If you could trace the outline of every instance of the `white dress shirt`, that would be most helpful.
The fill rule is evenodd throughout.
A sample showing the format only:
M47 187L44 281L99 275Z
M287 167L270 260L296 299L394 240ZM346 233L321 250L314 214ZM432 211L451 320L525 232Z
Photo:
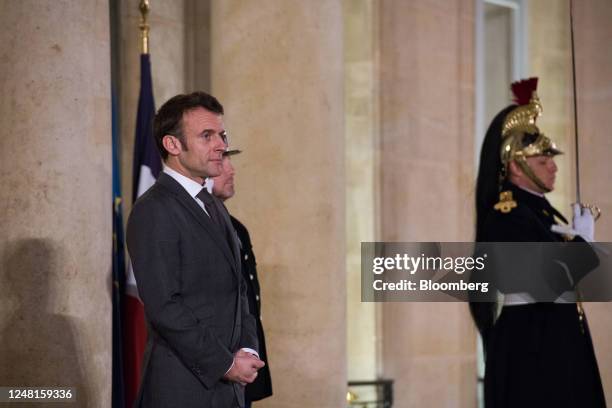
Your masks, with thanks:
M206 213L206 214L210 216L207 211L204 204L197 196L201 191L204 187L204 186L174 170L164 164L163 167L163 172L170 176L180 184L196 202Z

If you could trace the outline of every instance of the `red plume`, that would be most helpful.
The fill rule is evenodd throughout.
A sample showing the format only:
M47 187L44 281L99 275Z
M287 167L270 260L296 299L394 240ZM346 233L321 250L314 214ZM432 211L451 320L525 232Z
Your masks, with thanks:
M538 77L533 77L531 78L522 80L512 83L511 87L514 97L514 102L520 105L527 105L532 97L533 92L537 90Z

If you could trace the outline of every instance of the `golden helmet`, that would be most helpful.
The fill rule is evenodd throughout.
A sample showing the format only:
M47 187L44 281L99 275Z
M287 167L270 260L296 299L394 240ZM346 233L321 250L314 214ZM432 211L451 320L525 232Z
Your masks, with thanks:
M537 185L545 191L549 191L528 166L526 161L527 157L542 156L554 156L562 153L551 139L541 133L536 124L536 120L542 113L542 106L536 92L538 77L512 83L512 91L518 106L506 115L502 128L502 141L500 153L505 174L508 174L509 163L514 160L528 177Z

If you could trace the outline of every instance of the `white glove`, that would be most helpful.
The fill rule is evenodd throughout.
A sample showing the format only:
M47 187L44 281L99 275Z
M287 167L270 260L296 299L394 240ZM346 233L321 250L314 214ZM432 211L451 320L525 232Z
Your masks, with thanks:
M573 228L585 241L590 242L594 242L594 216L589 208L582 208L579 203L572 204L574 213L573 220Z
M565 225L554 224L551 226L551 230L556 233L563 235L568 235L573 236L578 235L577 231L570 227L571 226Z

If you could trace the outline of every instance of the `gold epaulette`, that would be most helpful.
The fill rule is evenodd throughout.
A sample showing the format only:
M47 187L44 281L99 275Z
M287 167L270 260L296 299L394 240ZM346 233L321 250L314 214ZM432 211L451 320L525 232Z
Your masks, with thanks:
M512 209L517 207L517 202L513 198L512 191L504 191L500 193L499 202L494 205L494 209L499 211L503 213L509 213Z

